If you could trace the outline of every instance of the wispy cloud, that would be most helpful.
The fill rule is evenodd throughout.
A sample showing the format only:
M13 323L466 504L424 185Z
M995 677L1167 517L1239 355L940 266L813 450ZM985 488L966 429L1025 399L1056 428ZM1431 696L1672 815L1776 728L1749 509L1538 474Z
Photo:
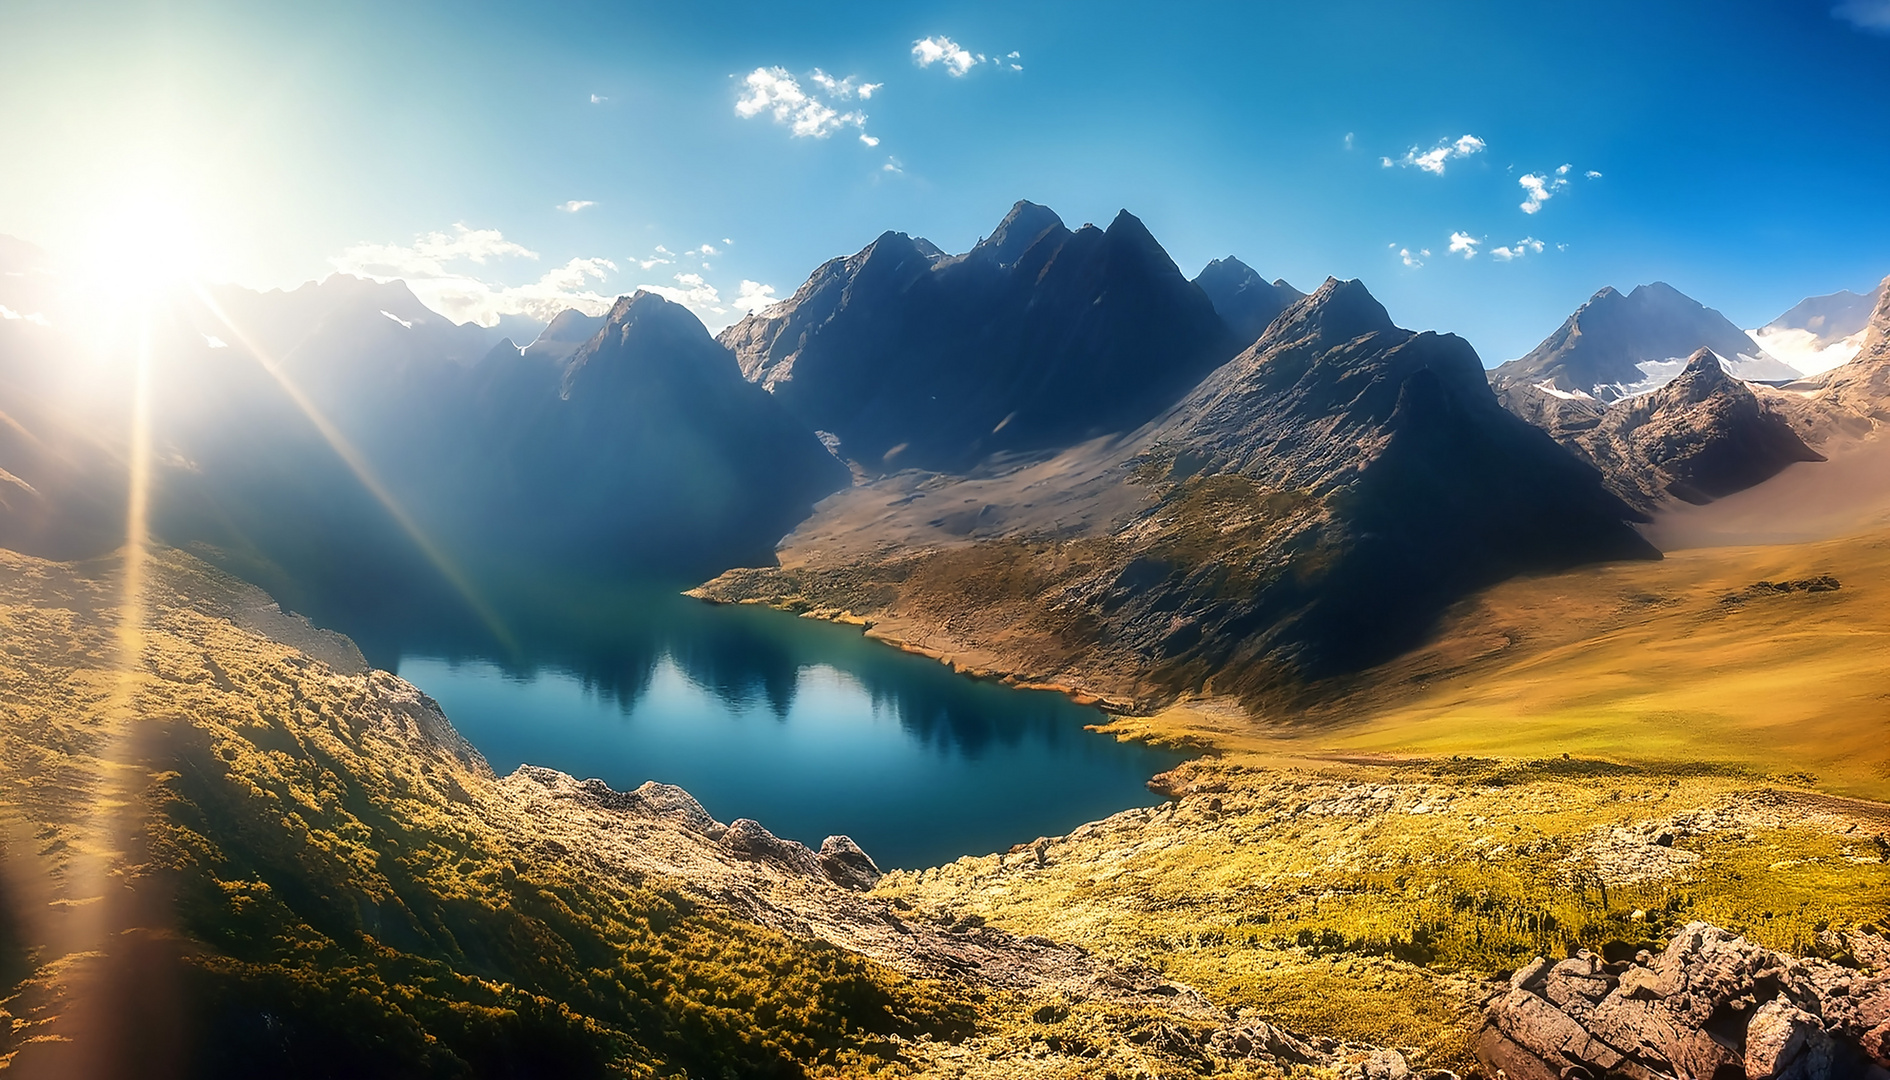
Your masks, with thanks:
M610 98L593 93L589 97L590 104L600 104L608 102Z
M1001 56L988 56L968 50L947 36L938 35L918 40L913 43L911 54L916 64L923 69L938 64L954 77L963 77L973 68L982 64L988 64L1007 67L1013 71L1022 71L1021 54L1015 50Z
M556 209L569 213L576 213L589 207L596 205L595 201L589 200L571 200L557 205Z
M1890 0L1842 0L1832 10L1833 16L1867 31L1890 34Z
M878 140L865 132L867 115L857 108L843 112L828 102L871 97L881 84L858 84L854 75L838 80L817 68L809 77L817 90L808 90L786 69L780 67L756 68L744 78L742 91L734 107L737 116L747 119L767 113L778 123L789 126L793 137L825 138L846 127L857 128L862 142L870 146L877 145Z
M1593 170L1589 170L1584 174L1587 179L1601 179L1604 174L1599 171Z
M0 321L23 321L45 326L49 325L48 321L44 315L39 313L20 313L0 304Z
M1466 134L1454 140L1445 140L1428 150L1413 146L1399 159L1381 156L1380 161L1383 168L1402 167L1414 167L1422 171L1441 176L1445 174L1448 161L1467 158L1484 151L1488 145L1484 140L1472 134Z
M1461 254L1463 258L1467 260L1476 257L1478 246L1484 241L1464 233L1452 231L1449 241L1448 254Z
M1355 137L1355 132L1347 132L1344 137L1344 147L1347 151L1354 149Z
M1545 248L1545 243L1532 237L1526 237L1512 245L1502 246L1491 249L1490 253L1496 261L1507 262L1522 258L1529 254L1541 254Z
M410 245L362 243L351 246L328 261L339 271L363 276L388 278L413 276L434 277L450 275L446 264L463 261L484 265L488 259L514 257L536 260L539 254L506 239L499 230L470 228L463 224L455 224L450 232L433 232L421 235Z
M613 297L594 292L592 282L601 282L618 269L609 258L575 258L525 284L513 286L489 280L466 266L484 267L490 261L509 257L537 261L539 254L505 238L498 229L473 229L457 223L451 232L424 233L408 245L364 243L353 245L328 261L337 271L383 281L403 279L423 304L455 321L471 321L490 326L505 314L523 314L546 321L565 308L574 307L595 315L607 309Z

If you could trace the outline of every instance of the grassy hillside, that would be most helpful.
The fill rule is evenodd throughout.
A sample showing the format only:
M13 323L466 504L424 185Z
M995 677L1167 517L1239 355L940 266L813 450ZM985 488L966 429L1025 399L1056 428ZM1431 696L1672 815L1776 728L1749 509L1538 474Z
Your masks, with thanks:
M1845 795L1890 798L1890 533L1878 532L1838 540L1787 546L1701 549L1671 553L1660 563L1615 564L1505 583L1456 606L1426 646L1349 683L1328 687L1333 696L1313 707L1271 709L1258 724L1219 707L1184 706L1147 720L1124 720L1122 730L1260 753L1417 756L1574 757L1780 778Z
M964 1031L971 1006L843 950L798 941L701 906L671 882L552 850L506 812L496 779L423 697L388 674L367 671L342 643L304 632L328 663L239 624L269 617L255 595L179 556L155 564L140 596L146 616L129 620L115 561L75 567L0 554L0 864L0 1063L25 1076L525 1077L858 1075L892 1066L894 1037Z
M1463 1062L1486 980L1534 958L1584 947L1614 955L1657 944L1691 918L1717 923L1772 947L1875 967L1890 963L1873 933L1890 922L1890 807L1872 800L1890 795L1890 533L1801 546L1680 552L1661 562L1598 567L1499 585L1456 607L1423 649L1307 700L1276 703L1257 718L1229 699L1204 699L1110 725L1120 735L1200 748L1206 755L1161 780L1175 801L997 855L889 878L882 890L1153 966L1225 1004L1305 1032L1420 1047L1432 1062Z

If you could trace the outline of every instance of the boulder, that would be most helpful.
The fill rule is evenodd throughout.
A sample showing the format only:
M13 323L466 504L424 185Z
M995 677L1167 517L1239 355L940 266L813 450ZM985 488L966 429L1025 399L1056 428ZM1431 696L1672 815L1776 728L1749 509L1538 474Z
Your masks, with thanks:
M871 890L883 874L872 858L848 836L828 836L823 842L817 857L820 866L828 878L843 887L863 892Z
M1606 965L1587 951L1553 964L1541 958L1515 973L1507 991L1486 1006L1487 1025L1475 1048L1485 1065L1513 1077L1609 1076L1703 1080L1742 1075L1752 1080L1835 1080L1853 1077L1888 1080L1886 1044L1890 1042L1890 975L1866 975L1822 960L1781 954L1702 922L1684 927L1658 958L1642 953L1636 960Z
M799 842L778 838L758 822L751 819L739 819L730 824L720 841L725 848L741 856L772 864L779 868L801 876L824 877L825 871L814 852Z

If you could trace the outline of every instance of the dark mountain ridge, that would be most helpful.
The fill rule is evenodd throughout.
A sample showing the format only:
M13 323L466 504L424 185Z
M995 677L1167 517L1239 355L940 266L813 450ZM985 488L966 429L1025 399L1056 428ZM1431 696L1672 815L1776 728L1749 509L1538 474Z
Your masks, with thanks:
M1208 295L1216 311L1228 325L1237 340L1249 344L1258 338L1272 321L1287 307L1306 296L1281 278L1269 283L1245 263L1231 255L1209 262L1193 281Z
M855 256L826 263L787 301L741 320L720 335L748 377L767 387L802 423L838 437L841 454L871 471L908 466L961 469L998 452L1054 450L1099 434L1131 430L1168 406L1237 349L1237 341L1200 287L1188 281L1140 221L1124 210L1106 230L1087 225L1073 232L1048 208L1020 201L987 239L962 256L945 256L927 241L887 232Z
M338 277L283 293L212 289L209 303L173 296L154 325L152 529L164 541L195 550L271 590L297 609L317 611L325 596L356 612L418 603L455 605L469 567L695 580L731 565L770 561L774 542L847 478L845 469L762 389L744 380L732 357L687 310L648 293L622 299L567 361L523 354L509 339L488 347L486 330L433 315L402 285ZM86 414L64 420L46 387L0 377L0 413L24 418L17 431L0 424L0 537L22 550L69 558L97 554L124 543L131 380L113 375L89 401ZM57 373L58 337L41 348L8 347L0 372ZM571 312L559 334L579 333L589 319Z
M871 616L882 633L1033 682L1055 683L1146 707L1184 693L1232 694L1265 708L1379 663L1416 643L1450 602L1507 576L1612 559L1659 558L1629 524L1640 515L1602 487L1600 474L1499 405L1474 350L1458 337L1399 329L1361 283L1330 280L1276 317L1263 336L1134 433L963 477L898 474L870 481L826 501L782 547L789 569L729 572L703 589L706 596Z

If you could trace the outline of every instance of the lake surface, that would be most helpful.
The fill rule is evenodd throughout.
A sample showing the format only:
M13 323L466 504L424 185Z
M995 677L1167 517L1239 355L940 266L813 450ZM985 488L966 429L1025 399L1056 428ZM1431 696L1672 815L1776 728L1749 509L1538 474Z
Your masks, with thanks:
M629 789L651 779L684 787L721 821L753 817L774 833L816 846L829 834L849 834L884 867L923 867L1056 834L1122 809L1157 802L1144 782L1183 757L1084 730L1103 716L1052 692L1022 691L956 674L942 664L864 639L859 630L750 607L718 607L649 587L568 591L558 603L512 607L499 645L494 635L347 626L376 665L390 668L438 700L454 724L502 774L528 762Z

